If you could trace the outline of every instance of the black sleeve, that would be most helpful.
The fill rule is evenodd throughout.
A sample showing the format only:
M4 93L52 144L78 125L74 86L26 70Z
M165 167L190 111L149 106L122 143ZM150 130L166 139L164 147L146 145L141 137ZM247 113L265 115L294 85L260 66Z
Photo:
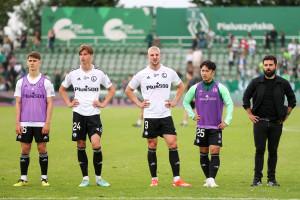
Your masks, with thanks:
M294 93L289 82L288 83L286 80L285 85L284 91L286 96L287 96L288 106L289 107L290 107L294 108L296 105L296 98Z
M246 109L251 107L250 99L252 98L255 91L255 87L256 89L255 84L256 86L254 79L252 79L250 83L246 89L243 96L243 106L245 110L246 110Z

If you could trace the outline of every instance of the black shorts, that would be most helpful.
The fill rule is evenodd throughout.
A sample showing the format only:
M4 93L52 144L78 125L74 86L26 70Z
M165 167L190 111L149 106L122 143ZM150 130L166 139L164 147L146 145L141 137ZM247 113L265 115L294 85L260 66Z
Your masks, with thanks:
M145 118L144 121L144 125L143 138L157 138L158 136L163 137L163 134L176 135L176 131L173 120L171 116L163 118Z
M194 145L201 147L207 147L211 145L221 146L222 148L222 130L220 129L210 129L196 128L196 133L194 143Z
M42 134L42 128L44 127L38 127L22 126L22 135L18 135L16 139L16 141L19 141L25 143L32 143L33 137L35 138L35 142L37 143L44 142L49 142L49 134Z
M103 129L103 127L100 119L100 115L84 116L79 114L75 112L73 112L73 120L72 141L83 140L85 141L86 139L86 133L91 141L91 137L95 134L97 134L101 137Z

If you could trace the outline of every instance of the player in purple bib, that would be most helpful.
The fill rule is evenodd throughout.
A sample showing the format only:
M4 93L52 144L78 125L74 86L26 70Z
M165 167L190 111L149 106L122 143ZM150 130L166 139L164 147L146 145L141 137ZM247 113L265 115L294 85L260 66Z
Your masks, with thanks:
M39 153L39 161L41 169L41 182L42 186L49 186L47 177L48 165L48 155L46 147L47 142L49 142L50 123L53 107L53 96L55 95L52 83L43 75L39 72L39 68L41 65L41 55L37 52L31 52L27 57L27 65L29 69L29 74L25 76L17 82L14 96L16 96L16 127L17 141L21 141L21 154L20 158L21 178L14 186L27 186L27 173L30 159L31 144L34 136Z
M206 178L204 186L209 187L219 187L215 182L215 178L217 174L220 164L219 154L222 143L222 130L228 126L232 117L233 107L234 107L228 89L222 84L213 80L213 76L215 75L216 64L208 60L200 64L201 74L203 81L196 84L189 89L185 96L183 104L190 118L197 121L196 130L196 134L194 144L200 147L200 163ZM195 98L197 114L194 113L189 103ZM224 121L222 120L223 108L224 102L227 107L226 117ZM211 159L208 156L210 151Z

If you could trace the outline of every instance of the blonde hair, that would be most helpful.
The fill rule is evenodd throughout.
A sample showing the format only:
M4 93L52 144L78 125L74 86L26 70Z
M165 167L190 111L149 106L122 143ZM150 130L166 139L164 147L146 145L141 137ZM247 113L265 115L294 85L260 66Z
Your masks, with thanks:
M160 54L160 49L159 48L155 46L151 46L148 50L148 55L150 51L154 50L158 50Z

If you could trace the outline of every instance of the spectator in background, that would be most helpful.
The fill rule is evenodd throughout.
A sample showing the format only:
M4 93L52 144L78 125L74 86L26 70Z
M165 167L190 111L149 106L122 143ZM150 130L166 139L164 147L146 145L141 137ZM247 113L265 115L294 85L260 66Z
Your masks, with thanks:
M51 50L53 54L54 51L54 47L55 37L55 33L53 28L51 29L50 29L48 33L49 47Z
M193 73L194 69L192 63L193 62L189 62L188 64L187 62L187 67L186 71L184 85L185 83L185 92L189 91L188 90L193 84L191 86L190 82L193 78ZM188 114L186 110L184 110L184 117L183 122L179 125L181 126L185 126L183 127L187 126L188 116ZM195 110L195 104L194 100L193 101L192 100L190 104L193 110L194 108Z
M5 77L2 77L0 80L1 80L0 83L0 92L5 92L6 90L6 84Z
M34 47L33 48L34 50L38 50L40 45L41 39L40 32L38 31L36 31L34 36L33 39Z
M281 52L283 52L285 47L285 36L283 32L284 31L280 31L281 38L280 39L281 48Z
M245 70L246 62L245 58L243 54L240 54L240 56L238 60L238 75L237 79L241 81L244 81L245 75Z
M152 42L152 46L158 46L156 47L161 48L162 44L158 36L156 36Z
M243 54L246 58L247 55L248 45L246 36L245 35L241 41L240 40L239 47L242 55Z
M150 30L145 39L146 43L147 41L148 47L149 49L152 45L153 38L153 34L151 30Z
M273 43L275 53L276 55L276 48L277 44L276 46L277 40L277 38L278 34L274 26L273 27L271 31L270 32L270 36L272 44Z
M201 50L195 50L194 52L193 50L192 62L194 69L194 76L199 73L201 61L202 61L202 57L203 55Z
M61 82L61 76L58 71L55 71L54 74L54 90L57 91L59 90Z
M216 35L218 43L220 44L224 43L226 35L226 31L223 30L223 27L221 27L217 32L217 37Z
M186 56L185 62L187 65L190 61L191 63L193 59L193 50L189 50L187 55Z
M27 39L27 35L26 31L23 31L20 39L20 48L22 49L26 47Z
M234 59L236 59L238 55L239 51L239 40L234 36L233 35L231 41L232 39L232 46L234 54Z
M192 46L193 51L194 50L198 48L199 37L197 34L193 41Z
M248 50L248 54L253 57L254 57L254 56L256 52L256 42L253 38L252 35L248 41L247 40Z
M199 38L198 43L198 49L200 50L204 50L206 47L207 43L206 38L206 33L203 31L202 26L199 30L199 32L197 34ZM200 67L200 64L199 65Z
M122 80L120 88L122 92L125 92L125 90L128 84L128 82L127 78L126 78L122 79Z
M231 73L232 68L234 65L234 52L232 47L230 47L229 50L229 55L228 59L229 63L229 69Z
M289 52L291 56L295 56L297 51L297 47L295 43L294 39L292 39L291 43L288 44L288 52Z
M3 38L1 34L0 36L0 46L4 45L3 44Z
M12 51L11 42L9 38L7 37L9 36L5 36L3 40L2 50L6 53L6 56Z
M271 38L269 32L265 30L264 32L265 36L265 42L264 40L265 44L265 48L268 53L270 50L270 40Z
M208 47L210 49L213 47L215 36L216 35L213 29L214 28L210 28L210 29L208 33L209 42Z

